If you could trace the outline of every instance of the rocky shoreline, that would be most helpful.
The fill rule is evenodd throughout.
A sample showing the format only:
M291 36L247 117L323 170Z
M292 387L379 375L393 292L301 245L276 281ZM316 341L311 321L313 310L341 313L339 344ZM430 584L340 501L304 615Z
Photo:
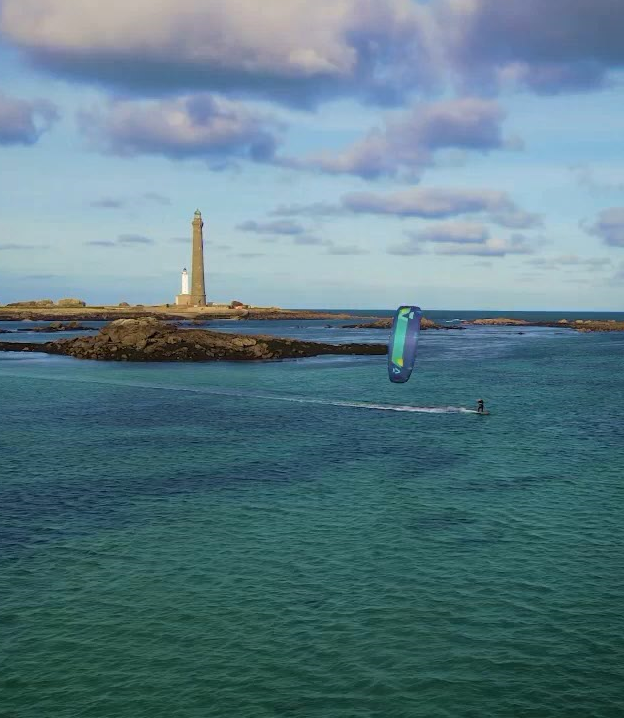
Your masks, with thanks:
M336 313L308 310L295 310L275 308L262 308L236 309L210 307L189 309L161 306L145 307L141 306L129 307L80 307L74 308L45 306L41 307L31 306L23 307L0 306L0 321L53 321L60 322L83 321L113 321L119 319L130 319L153 318L165 320L199 320L206 321L224 319L247 320L347 320L356 316L348 313Z
M42 343L0 342L0 351L39 352L69 356L81 359L146 362L151 361L206 361L273 360L328 355L385 355L388 347L384 344L332 344L302 341L263 335L239 335L200 329L181 329L153 318L117 320L100 330L96 336L87 336Z
M488 326L511 326L534 327L568 328L581 332L597 332L624 331L624 321L611 320L583 320L579 319L573 320L562 319L554 322L544 321L540 321L532 322L527 320L502 317L470 320L462 323L467 325Z
M521 319L501 317L466 320L450 325L439 325L423 316L421 323L421 330L433 329L438 330L461 330L471 326L497 326L566 328L581 332L595 332L624 331L624 321L610 320L570 320L564 319L553 322L545 321L530 321ZM342 325L343 329L392 329L393 317L384 317L365 323Z

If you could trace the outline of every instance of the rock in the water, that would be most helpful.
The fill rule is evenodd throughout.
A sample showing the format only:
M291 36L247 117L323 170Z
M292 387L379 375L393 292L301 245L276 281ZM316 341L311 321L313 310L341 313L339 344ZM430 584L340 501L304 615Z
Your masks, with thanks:
M348 325L344 325L343 328L366 329L392 329L393 317L384 317L371 322ZM421 330L434 329L463 329L465 328L457 325L444 326L446 325L439 325L426 317L422 317L420 326Z
M181 329L153 318L138 319L119 319L103 328L96 336L85 336L37 345L22 345L13 349L19 351L43 351L48 353L69 355L78 358L123 361L195 361L218 360L260 360L302 357L329 354L362 354L381 355L387 352L386 344L354 344L340 345L301 341L261 335L241 335L197 329ZM7 342L1 349L7 350Z
M495 318L485 318L472 320L471 324L478 325L509 326L515 326L517 325L526 326L531 324L527 320L501 317Z
M66 323L60 322L52 322L46 325L17 330L23 332L50 333L68 331L86 331L95 329L92 327L85 326L76 321L71 321Z

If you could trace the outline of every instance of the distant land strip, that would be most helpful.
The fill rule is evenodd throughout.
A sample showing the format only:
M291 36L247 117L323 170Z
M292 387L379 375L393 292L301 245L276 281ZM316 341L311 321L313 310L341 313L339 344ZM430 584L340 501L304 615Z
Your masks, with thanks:
M216 320L220 319L251 320L344 320L356 318L358 315L347 313L337 313L307 310L283 309L274 307L266 308L195 307L189 308L162 305L153 306L136 305L132 307L110 306L56 307L52 306L39 307L33 306L0 306L0 321L22 321L26 320L43 321L111 321L122 318L131 319L153 317L172 320Z

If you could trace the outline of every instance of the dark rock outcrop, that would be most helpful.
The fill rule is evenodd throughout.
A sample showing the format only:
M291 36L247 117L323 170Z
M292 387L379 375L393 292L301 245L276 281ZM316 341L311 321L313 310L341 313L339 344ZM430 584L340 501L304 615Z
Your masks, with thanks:
M508 326L525 326L530 325L530 322L522 319L518 319L502 317L495 318L489 318L475 319L468 323L476 325Z
M60 322L51 322L50 324L43 326L38 326L30 328L21 328L16 331L23 332L50 333L68 331L87 331L94 330L94 327L85 326L76 321L71 321L66 323Z
M624 331L624 321L618 321L613 319L603 320L588 319L584 320L579 319L575 320L562 319L557 321L537 321L533 322L521 319L516 319L501 317L496 318L484 319L477 319L463 322L467 325L494 326L521 326L546 327L570 329L582 332L597 332Z
M9 307L22 308L45 308L54 306L53 300L47 299L42 300L31 300L9 303L5 306Z
M36 351L85 359L124 361L198 361L221 360L264 360L305 357L321 355L382 355L387 353L387 346L383 344L354 344L340 345L303 341L259 335L248 336L195 329L181 329L151 318L137 320L131 319L116 320L95 335L38 344L0 343L0 351Z
M391 329L393 321L393 317L384 317L371 322L348 325L344 325L343 328L364 329ZM457 329L463 329L465 328L457 325L439 325L432 321L424 317L421 320L421 330L434 329L438 330Z
M568 325L579 332L599 332L624 331L624 321L608 320L576 320Z
M353 315L345 314L336 314L329 312L325 312L309 310L291 310L274 308L276 309L254 309L240 310L243 319L262 320L340 320L354 318Z

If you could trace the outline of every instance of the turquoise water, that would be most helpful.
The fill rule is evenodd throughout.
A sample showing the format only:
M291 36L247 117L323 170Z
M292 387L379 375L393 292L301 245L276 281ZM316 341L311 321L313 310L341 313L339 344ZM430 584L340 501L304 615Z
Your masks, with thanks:
M624 408L624 334L580 334L554 329L473 328L465 331L421 333L419 366L407 385L390 385L383 357L332 357L268 364L142 365L93 363L40 355L0 354L0 693L2 718L182 718L227 717L620 718L624 712ZM325 328L323 323L263 323L260 330L309 338L383 340L385 333ZM492 413L488 418L460 411L481 396Z

